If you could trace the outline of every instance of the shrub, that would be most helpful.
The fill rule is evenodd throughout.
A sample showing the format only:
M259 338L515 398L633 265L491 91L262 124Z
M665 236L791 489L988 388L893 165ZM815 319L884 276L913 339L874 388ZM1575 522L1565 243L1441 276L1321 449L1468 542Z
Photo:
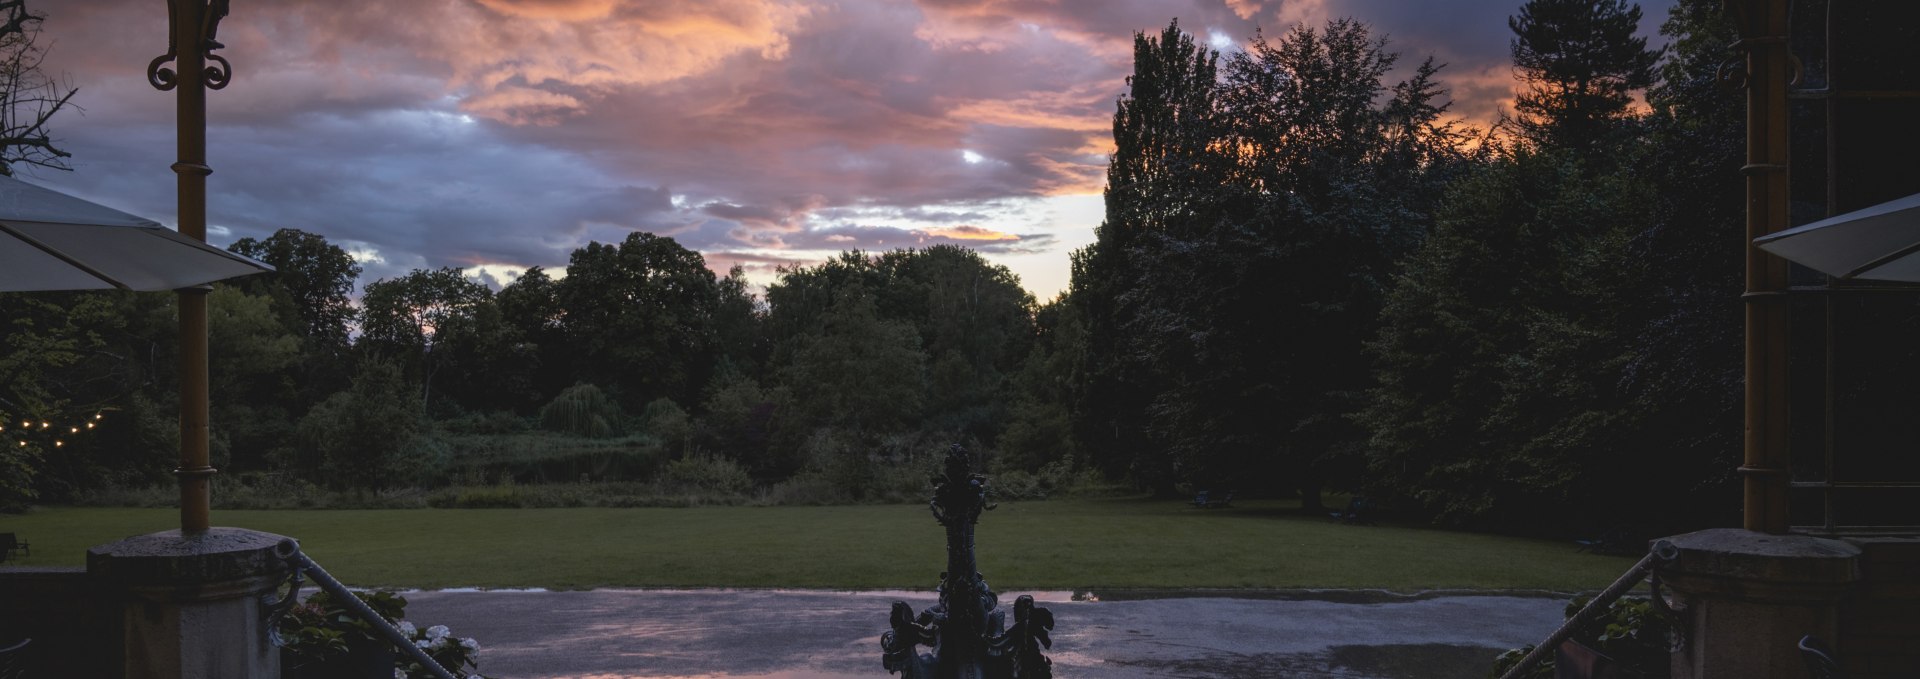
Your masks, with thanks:
M661 398L648 403L641 416L642 426L646 432L670 450L680 451L685 449L693 430L692 424L688 415L679 405L669 398Z
M420 405L414 389L406 382L397 368L385 362L368 361L354 378L348 390L333 394L302 418L297 428L298 465L326 479L333 486L378 489L392 480L392 469L397 455L411 446L418 430Z
M635 435L614 439L589 439L544 432L484 436L474 435L450 435L441 437L449 447L451 459L446 475L448 481L473 485L489 483L509 477L520 483L577 482L584 478L590 481L635 481L655 476L666 461L665 451L649 437Z
M752 488L752 481L745 468L730 459L704 453L697 453L669 463L662 475L661 484L669 488L684 490L708 491L729 494L743 494Z
M447 441L435 435L420 435L415 437L410 444L396 454L390 462L390 473L395 480L407 485L419 487L430 487L444 484L449 480L453 456L451 447Z
M375 629L373 624L361 619L332 595L324 591L314 593L277 621L274 632L282 642L283 663L291 676L315 676L346 669L339 664L359 649L391 649L390 642ZM389 624L393 625L438 664L460 676L477 676L479 643L471 638L456 638L447 626L437 625L422 629L403 619L406 599L390 592L354 592L356 596ZM425 679L435 676L406 655L396 652L392 676L396 678Z
M823 475L815 472L805 472L769 487L755 499L755 504L763 506L826 505L848 504L851 499Z
M1662 679L1670 675L1670 660L1675 630L1670 619L1659 613L1649 599L1621 599L1613 602L1605 612L1582 626L1569 638L1612 658L1624 675L1649 679ZM1534 649L1532 645L1510 650L1496 658L1491 675L1501 677ZM1556 676L1554 657L1550 655L1521 679L1551 679ZM1588 595L1570 601L1563 612L1569 620L1592 599Z
M596 386L591 384L581 383L565 389L541 410L539 415L542 427L549 430L589 438L611 438L621 435L623 414L617 403Z
M500 435L521 433L528 429L528 421L509 411L497 411L487 414L471 413L452 419L441 422L441 426L450 433L476 435Z

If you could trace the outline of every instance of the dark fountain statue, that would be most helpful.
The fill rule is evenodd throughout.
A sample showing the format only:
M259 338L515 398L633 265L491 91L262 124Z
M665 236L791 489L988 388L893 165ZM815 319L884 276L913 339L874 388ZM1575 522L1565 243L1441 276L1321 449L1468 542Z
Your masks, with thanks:
M941 575L939 603L916 616L908 604L896 601L892 606L890 631L882 635L883 665L890 673L901 672L903 679L1046 679L1052 677L1050 662L1041 652L1051 645L1050 633L1054 624L1050 610L1036 606L1031 596L1021 595L1014 603L1012 625L1006 623L1005 611L996 610L998 600L976 568L974 549L974 528L982 511L993 507L985 502L986 477L972 472L971 456L957 444L946 455L943 474L934 478L934 495L930 504L934 517L945 527L947 539L947 571ZM916 646L929 646L931 653L916 653Z

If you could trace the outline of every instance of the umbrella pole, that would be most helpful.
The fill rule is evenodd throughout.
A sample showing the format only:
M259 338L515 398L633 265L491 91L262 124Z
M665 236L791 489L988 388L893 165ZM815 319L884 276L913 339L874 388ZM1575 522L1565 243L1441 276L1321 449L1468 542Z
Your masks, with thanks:
M168 0L178 69L176 86L178 162L171 166L178 179L178 227L181 234L204 243L206 227L206 176L212 172L205 160L205 107L207 84L206 48L208 36L204 35L209 8L203 0ZM209 430L207 285L178 291L180 366L180 466L174 471L180 484L181 533L205 533L210 527L210 478L217 472L209 464Z
M1747 212L1745 320L1745 458L1739 471L1744 480L1743 528L1777 535L1788 532L1789 434L1787 262L1760 249L1752 239L1788 228L1788 125L1787 92L1791 70L1787 46L1788 12L1786 0L1743 0L1728 5L1737 19L1746 56L1747 126L1747 161L1742 171L1746 178Z

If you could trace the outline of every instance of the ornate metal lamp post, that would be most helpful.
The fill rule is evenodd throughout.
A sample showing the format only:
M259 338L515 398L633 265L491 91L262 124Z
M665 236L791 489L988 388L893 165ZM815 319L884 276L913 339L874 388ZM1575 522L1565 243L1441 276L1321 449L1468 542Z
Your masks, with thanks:
M1031 596L1022 595L1015 601L1013 625L1007 626L1004 611L995 610L998 600L976 568L974 549L974 528L982 511L993 507L985 502L986 477L972 473L971 457L961 446L953 445L945 458L944 473L933 478L935 490L930 506L934 516L947 530L947 571L941 575L940 603L916 615L906 602L894 602L890 618L891 631L882 635L883 664L890 673L901 672L904 679L981 679L1011 677L1030 679L1051 677L1050 661L1040 652L1051 645L1050 633L1055 623L1051 612L1035 605ZM927 645L932 653L916 654L916 646Z
M206 229L206 178L212 171L206 163L206 90L223 88L231 81L231 63L212 52L223 47L215 38L219 22L228 14L229 0L169 0L170 35L168 52L150 62L147 71L150 84L161 91L177 90L177 162L171 166L177 175L178 232L204 242ZM175 472L180 484L181 533L202 534L210 528L210 481L216 470L209 465L209 421L207 298L210 286L198 286L178 291L180 359L180 463ZM176 68L166 67L168 62L176 62Z

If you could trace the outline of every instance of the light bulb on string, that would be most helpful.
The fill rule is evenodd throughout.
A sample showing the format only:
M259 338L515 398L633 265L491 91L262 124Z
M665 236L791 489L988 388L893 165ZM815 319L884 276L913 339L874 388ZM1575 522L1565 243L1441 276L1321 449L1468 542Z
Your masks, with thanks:
M64 445L63 441L56 440L55 445L56 447L60 447Z
M70 429L70 433L77 433L80 431L78 427L71 427Z
M95 427L95 424L91 422L87 422L89 423L86 423L86 428L91 429Z

